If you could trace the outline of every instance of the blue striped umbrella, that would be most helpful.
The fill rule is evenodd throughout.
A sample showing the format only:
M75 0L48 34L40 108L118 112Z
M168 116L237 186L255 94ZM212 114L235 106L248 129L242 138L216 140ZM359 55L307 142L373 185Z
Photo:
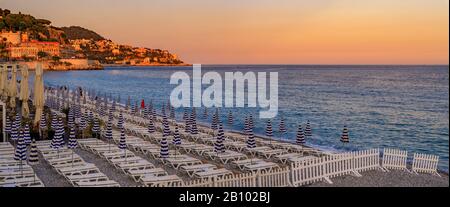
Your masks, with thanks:
M74 152L73 148L74 150L78 145L78 144L75 134L75 128L76 127L72 126L71 125L69 135L68 148L71 149L72 149L72 168L73 166L73 156Z
M181 139L180 134L178 129L178 125L177 127L176 125L175 130L173 134L173 145L176 147L180 145L181 145ZM178 153L175 153L175 157L176 155Z
M185 122L185 130L183 130L187 133L190 133L191 131L191 117L188 115L186 115Z
M287 131L284 119L282 116L281 119L279 126L279 132L283 134L285 134Z
M124 123L124 118L122 112L120 112L117 125L119 127L117 128L122 128Z
M47 124L46 115L43 111L41 117L39 124L39 128L42 130L46 130L47 128Z
M90 123L93 123L94 121L94 116L92 111L89 111L89 113L88 118Z
M296 144L301 145L305 144L305 138L303 130L301 124L298 127L298 129L296 139Z
M345 125L340 139L340 141L343 143L348 143L349 141L349 134L348 130L346 126Z
M223 143L225 138L224 137L224 133L222 124L219 124L217 138L216 136L216 141L214 145L214 152L219 153L224 153L225 151L224 143Z
M63 121L61 117L59 117L58 122L58 131L57 129L58 133L57 146L58 149L63 148L64 144L64 135L65 133Z
M157 116L156 111L157 110L153 108L152 111L152 117L153 121L156 121Z
M12 126L11 125L11 121L9 117L10 116L6 116L5 129L5 133L8 135L10 135Z
M243 132L244 134L248 134L247 133L249 129L248 121L248 117L246 116L244 121L244 125Z
M249 126L252 130L254 127L254 122L252 114L250 114L249 117L248 121L249 119Z
M169 124L167 118L167 117L164 113L163 118L163 137L164 135L166 137L170 135L170 129Z
M87 127L87 125L86 120L88 116L87 112L86 112L83 114L82 115L80 119L80 122L79 127L81 131L84 131Z
M152 119L150 118L148 122L148 133L152 134L153 133L156 131L155 128L154 124Z
M120 138L118 147L120 148L118 149L122 149L124 152L125 162L127 158L126 153L126 147L127 149L126 140L126 136L124 128L122 126L121 131Z
M188 119L188 115L187 108L186 109L184 106L183 111L182 119L185 121Z
M96 135L98 135L100 132L99 120L96 118L94 118L94 124L93 122L92 132Z
M191 123L190 130L190 134L194 135L198 134L198 130L197 126L196 121L195 109L193 109L190 119L190 125Z
M15 119L12 124L11 135L11 141L12 139L15 143L19 138L19 134L20 122L20 117L18 113L17 113L15 117Z
M228 119L227 117L228 123L228 125L231 126L233 125L233 116L231 111L229 111L228 114Z
M32 140L31 139L30 132L30 128L28 124L25 124L23 135L24 139L24 142L27 146L31 144Z
M173 144L177 146L177 145L181 145L181 138L179 133L178 126L177 127L176 125L175 130L173 134Z
M264 132L266 132L266 136L269 137L269 141L271 144L271 139L272 141L271 137L273 136L273 132L272 127L271 120L268 120L267 123L266 127L266 131Z
M67 125L70 127L74 124L74 108L72 107L70 107L68 115Z
M305 131L305 136L307 137L311 137L312 136L312 132L309 120L308 120L306 124Z
M175 119L175 110L172 106L168 106L171 108L170 113L170 117L171 119Z
M19 140L17 145L16 148L14 156L14 160L20 161L20 166L22 177L23 175L23 168L22 170L23 161L27 159L27 147L24 141L23 134L22 130L21 132L20 130L19 136Z
M144 108L144 118L148 118L149 116L149 107L147 104Z
M204 109L204 110L202 118L205 119L209 118L208 117L208 111L206 106Z
M38 163L39 162L38 157L38 152L36 144L36 142L33 138L31 145L30 153L29 155L28 162L30 165L34 165Z
M212 117L211 128L213 130L217 130L218 128L218 121L217 123L218 117L217 118L218 114L216 110L216 114L215 112Z
M109 141L109 151L111 150L111 146L110 148L111 143L110 143L113 138L112 135L112 123L113 122L109 121L108 120L105 134L105 138Z
M246 147L249 149L255 148L256 147L256 143L255 138L253 132L254 131L250 129L248 132Z
M58 123L56 112L55 114L53 111L52 115L51 128L54 130L52 131L56 131Z
M167 137L166 133L163 133L163 136L161 140L161 148L159 154L160 157L164 159L169 157L169 144L167 142Z

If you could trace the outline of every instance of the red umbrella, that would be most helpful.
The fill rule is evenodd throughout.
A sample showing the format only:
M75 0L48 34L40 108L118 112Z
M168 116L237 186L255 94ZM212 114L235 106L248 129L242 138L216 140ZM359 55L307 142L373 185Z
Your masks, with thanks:
M144 109L145 107L145 102L143 98L141 101L141 108Z

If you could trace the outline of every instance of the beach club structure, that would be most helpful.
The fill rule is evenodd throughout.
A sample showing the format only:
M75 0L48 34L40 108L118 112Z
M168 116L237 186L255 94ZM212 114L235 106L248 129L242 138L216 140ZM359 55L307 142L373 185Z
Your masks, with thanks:
M184 109L183 121L177 122L174 108L170 106L157 114L152 102L141 102L141 107L128 98L125 105L101 92L90 89L71 89L67 86L49 87L44 88L42 67L38 66L35 72L34 87L27 87L28 68L17 64L0 64L0 89L2 117L2 142L0 142L0 187L52 186L47 177L42 170L36 173L35 168L44 165L56 176L51 179L61 179L70 186L81 187L108 187L131 186L169 187L296 187L324 181L330 183L334 177L349 175L360 176L363 171L378 170L387 173L392 170L401 170L413 173L428 173L439 175L437 168L439 157L432 155L414 153L411 157L407 151L396 149L370 149L347 152L332 152L316 149L308 145L308 139L311 135L311 128L309 120L304 131L300 124L296 136L289 141L272 139L273 134L272 123L268 119L265 137L253 133L253 118L250 113L244 124L244 133L226 130L220 120L218 109L212 116L211 123L205 125L198 123L195 109ZM107 167L124 176L131 178L126 182L116 176L110 177L99 170L97 166L86 158L86 153L100 159ZM346 126L340 140L350 145ZM228 125L234 122L232 113L228 111ZM287 130L282 122L280 129L283 133ZM208 120L207 112L203 112L203 120ZM18 76L21 81L17 84Z

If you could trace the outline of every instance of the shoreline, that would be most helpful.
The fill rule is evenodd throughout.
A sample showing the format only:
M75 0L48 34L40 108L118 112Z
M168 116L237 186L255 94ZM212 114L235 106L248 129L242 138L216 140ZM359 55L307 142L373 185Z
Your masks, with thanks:
M159 67L163 66L172 67L192 66L192 64L182 63L184 64L149 64L137 65L119 64L102 64L103 67Z

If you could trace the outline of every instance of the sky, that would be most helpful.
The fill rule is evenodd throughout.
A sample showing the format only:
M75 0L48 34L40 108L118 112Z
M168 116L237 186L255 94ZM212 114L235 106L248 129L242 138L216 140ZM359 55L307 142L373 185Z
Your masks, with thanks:
M189 0L65 0L0 0L0 8L7 8L14 12L20 11L41 18L51 20L55 26L81 26L95 31L105 37L119 43L136 46L166 49L179 55L182 60L189 63L214 64L449 64L449 0L315 0Z

